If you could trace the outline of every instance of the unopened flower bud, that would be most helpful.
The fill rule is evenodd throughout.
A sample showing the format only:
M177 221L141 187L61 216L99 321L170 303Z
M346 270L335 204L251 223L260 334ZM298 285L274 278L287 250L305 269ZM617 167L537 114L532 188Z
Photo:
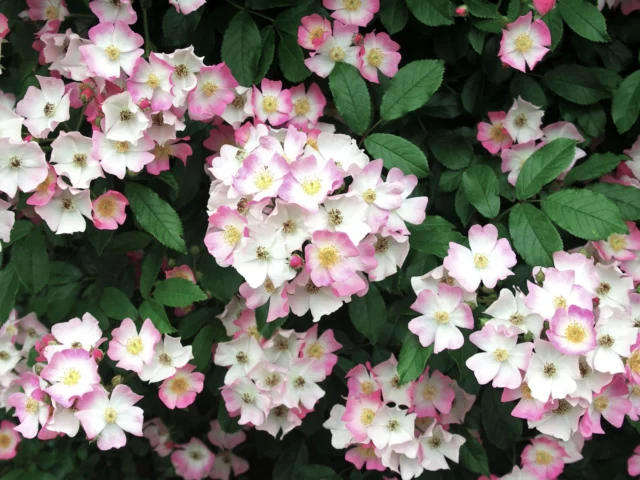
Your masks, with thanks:
M45 365L39 363L34 366L34 370L37 375L40 375L42 371L45 367Z
M458 7L455 10L456 15L461 16L459 17L464 17L468 16L468 8L466 5L462 5Z
M167 263L170 268L172 268L176 266L176 260L172 258L168 259Z
M92 89L87 87L82 90L80 94L80 98L83 102L84 103L88 103L93 97L94 93Z
M145 110L150 107L150 101L147 99L142 99L139 104L139 108L142 110Z
M196 271L195 274L194 274L198 282L201 282L203 280L204 276L204 274L202 272L198 271Z
M545 275L543 271L541 270L539 270L535 276L536 284L537 282L541 286L545 279Z
M124 383L124 377L121 375L115 375L111 380L111 385L114 387L123 383Z
M304 264L303 260L299 255L295 254L293 255L292 255L289 262L289 266L293 269L297 269L301 268Z
M358 33L354 35L352 40L355 45L357 46L361 44L363 40L363 35L359 33Z
M201 250L197 245L193 245L195 246L190 247L190 253L192 256L196 256L200 254Z

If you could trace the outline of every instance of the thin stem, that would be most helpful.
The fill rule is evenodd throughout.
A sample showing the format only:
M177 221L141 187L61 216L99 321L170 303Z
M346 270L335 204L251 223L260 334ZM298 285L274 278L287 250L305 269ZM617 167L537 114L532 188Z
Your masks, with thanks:
M226 2L227 3L231 5L240 10L245 11L250 14L253 15L260 17L267 20L272 23L276 22L275 21L274 19L259 12L254 11L249 9L230 0L225 0Z
M144 27L145 43L145 57L148 58L150 53L150 37L149 32L148 15L147 10L145 7L143 10L143 23Z
M335 479L340 478L342 478L342 475L353 469L354 467L351 465L335 475L333 478Z
M506 215L516 204L513 205L504 211L499 215L495 218L495 222L499 221L502 217Z
M85 111L87 107L87 106L86 102L83 106L74 131L79 131L81 125L84 118Z
M365 138L378 126L382 123L383 119L381 118L371 126L362 136L362 137L358 143L361 145Z

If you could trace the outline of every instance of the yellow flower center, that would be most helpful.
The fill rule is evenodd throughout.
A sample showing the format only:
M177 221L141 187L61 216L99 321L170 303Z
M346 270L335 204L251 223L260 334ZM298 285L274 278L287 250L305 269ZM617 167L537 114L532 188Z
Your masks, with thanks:
M112 198L108 197L103 197L96 203L95 208L99 215L103 217L113 217L116 211L116 203Z
M273 183L274 179L272 174L268 170L264 169L257 172L254 177L254 185L261 191L266 189L270 187Z
M50 103L46 103L43 109L43 112L46 117L52 117L55 113L56 109L54 104Z
M218 90L219 89L218 85L212 82L207 82L203 84L202 89L203 92L206 97L210 97L214 95Z
M268 113L272 113L276 111L278 106L278 103L276 97L269 95L268 96L264 96L263 101L263 106L264 110Z
M533 398L531 394L531 390L527 383L523 382L520 387L521 394L523 399L526 400L532 400Z
M62 383L66 386L74 386L78 384L81 378L81 376L78 370L73 368L72 368L68 370L67 371L62 379Z
M385 56L384 52L379 48L372 48L367 55L367 60L370 65L375 67L379 67L382 63Z
M566 309L567 307L567 303L566 299L562 296L556 296L558 297L554 297L552 302L554 309L563 308L561 309Z
M223 232L223 238L225 243L229 245L234 245L238 243L241 239L241 234L238 228L232 225L226 225Z
M582 326L577 323L570 323L565 330L565 336L570 343L579 344L583 342L587 335L585 330Z
M308 348L307 346L307 355L312 358L318 359L322 358L325 352L325 350L324 346L317 341L312 343Z
M372 189L367 189L362 195L363 200L368 204L369 204L373 203L376 199L377 196L375 191Z
M337 264L340 260L340 254L336 246L328 246L320 248L318 253L319 257L320 264L325 268L330 268Z
M172 393L176 394L177 396L181 396L188 392L189 384L188 380L184 377L178 377L171 380L169 387Z
M308 195L312 196L317 194L320 190L322 185L319 179L315 177L311 177L303 180L302 184L302 188L304 192Z
M537 450L536 455L535 462L540 465L546 465L550 464L553 460L553 456L548 452L543 450Z
M130 148L130 143L127 141L116 141L115 144L116 151L119 153L125 153L129 152Z
M10 446L12 442L12 438L6 433L0 433L0 449L6 449Z
M104 50L109 60L113 61L117 61L120 57L120 50L114 45L112 44L108 46Z
M58 10L55 6L51 5L45 9L45 16L48 21L50 21L55 20L58 16Z
M489 136L491 140L497 143L502 143L507 137L507 133L501 123L497 123L492 125L489 130Z
M307 142L306 142L309 146L317 151L319 148L317 142L317 140L312 138L307 138Z
M188 76L190 72L187 66L183 64L181 64L176 66L174 70L176 75L183 78Z
M150 73L146 82L148 86L154 89L159 87L160 85L160 80L157 75L153 74L155 73Z
M627 241L625 236L617 234L613 234L608 238L608 242L611 248L616 252L626 249L627 245Z
M487 268L489 264L489 260L487 256L483 254L475 254L474 257L474 264L476 268L481 269Z
M387 252L389 247L389 240L383 237L379 237L376 241L374 245L374 249L376 253L383 253Z
M499 349L494 350L493 355L496 361L501 362L503 362L507 360L509 356L509 352L505 349L497 348Z
M330 59L335 62L340 62L344 59L346 55L344 51L341 47L337 46L335 47L334 47L330 50L329 55Z
M396 420L390 420L387 424L387 429L392 432L397 430L400 425L398 421Z
M78 153L73 156L72 162L75 166L80 167L85 167L87 163L87 155L82 153Z
M364 408L361 413L360 418L361 423L366 426L369 426L372 422L375 416L375 412L372 410L368 408Z
M611 335L607 334L598 339L598 344L601 346L609 348L613 346L615 344L615 340Z
M37 412L39 406L39 402L31 397L29 397L25 405L25 409L29 414L33 414Z
M521 34L516 38L515 43L515 49L522 53L527 53L531 49L533 45L533 41L528 34Z
M369 381L363 381L365 382L361 382L360 387L361 391L366 395L370 395L375 390L375 386L373 382Z
M554 376L555 375L557 370L554 364L552 363L546 363L543 368L543 372L546 376L550 378Z
M309 38L313 43L313 40L322 38L326 30L323 26L318 26L316 27L315 27L309 31Z
M140 339L139 335L128 340L126 345L126 349L129 354L134 355L138 355L142 352L143 348L143 344L141 338Z
M446 324L450 321L450 316L448 312L441 311L434 313L434 317L437 323L443 325L441 324Z
M429 437L428 442L429 446L433 449L438 449L440 446L442 442L442 439L438 436L434 436L430 438Z
M108 407L104 412L104 419L107 424L112 424L116 422L118 414L117 413L115 409L111 407Z
M343 5L344 9L345 9L352 12L358 10L363 2L360 0L343 0Z
M597 411L602 412L608 408L608 397L604 396L602 396L595 398L593 402L594 406L594 407Z
M525 126L527 123L527 118L525 114L521 113L516 116L515 122L516 126L521 127Z
M310 107L308 99L306 97L302 97L297 100L294 104L294 111L296 116L302 115L306 115L310 110Z
M516 314L512 314L509 318L509 322L514 325L519 326L517 325L522 325L524 322L524 316L518 313L514 313Z
M265 261L269 259L270 255L269 252L266 248L262 246L258 246L256 249L256 257L261 260Z
M628 364L632 371L637 374L640 374L640 350L635 350L631 355L628 360Z
M422 391L422 395L424 399L429 401L434 399L438 392L437 387L429 384L424 387Z

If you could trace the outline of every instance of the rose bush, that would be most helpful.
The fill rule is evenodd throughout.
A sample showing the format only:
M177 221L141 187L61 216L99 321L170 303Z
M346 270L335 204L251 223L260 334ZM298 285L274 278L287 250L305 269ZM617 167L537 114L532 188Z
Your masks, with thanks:
M261 478L288 479L443 478L528 480L624 478L640 475L640 169L639 1L635 0L466 0L138 0L0 0L0 473L3 479L108 478Z

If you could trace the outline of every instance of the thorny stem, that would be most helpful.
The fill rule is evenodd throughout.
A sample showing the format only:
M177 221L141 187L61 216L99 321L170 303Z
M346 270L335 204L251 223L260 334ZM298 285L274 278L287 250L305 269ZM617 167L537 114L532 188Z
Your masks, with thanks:
M248 9L243 6L236 3L230 0L225 0L226 2L227 3L233 6L238 9L246 12L252 15L254 15L260 17L269 21L274 24L275 20L274 19L261 13Z

